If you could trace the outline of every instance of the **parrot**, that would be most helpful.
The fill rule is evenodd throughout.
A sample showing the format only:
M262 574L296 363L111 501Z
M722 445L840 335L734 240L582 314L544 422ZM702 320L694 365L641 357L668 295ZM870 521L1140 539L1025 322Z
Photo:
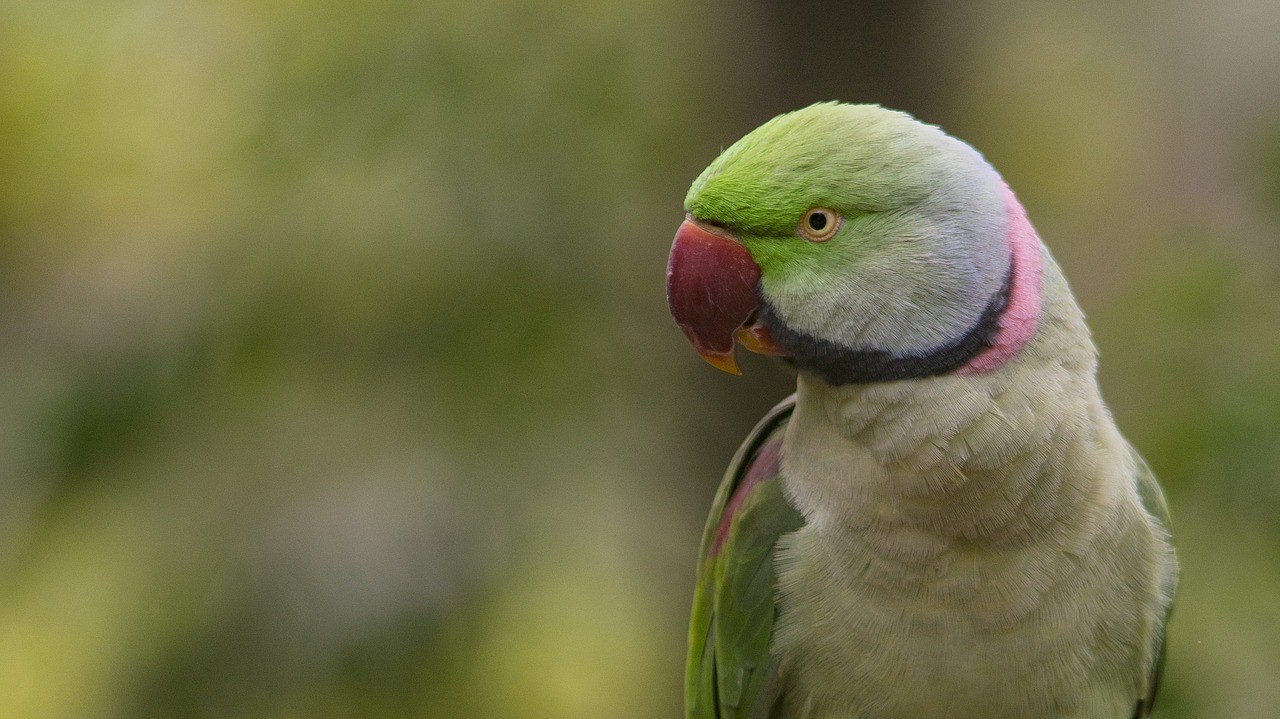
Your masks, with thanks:
M742 444L721 482L701 538L685 668L684 699L687 719L1126 719L1150 716L1164 662L1164 638L1178 575L1166 500L1149 466L1121 434L1098 389L1096 347L1066 280L1007 183L977 150L930 124L878 105L823 102L774 117L722 151L691 184L668 259L666 289L670 313L695 351L716 368L740 375L735 347L780 358L794 369L796 391L766 415Z

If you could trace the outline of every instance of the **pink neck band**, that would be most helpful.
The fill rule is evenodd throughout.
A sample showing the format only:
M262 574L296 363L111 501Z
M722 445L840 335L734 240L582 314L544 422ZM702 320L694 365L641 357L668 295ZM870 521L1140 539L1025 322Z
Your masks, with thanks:
M1007 219L1006 238L1012 257L1012 269L1007 303L998 321L998 327L992 345L975 356L956 372L963 375L985 372L995 369L1014 356L1025 343L1034 335L1041 306L1041 272L1043 263L1039 239L1028 220L1024 209L1006 184L1004 188Z

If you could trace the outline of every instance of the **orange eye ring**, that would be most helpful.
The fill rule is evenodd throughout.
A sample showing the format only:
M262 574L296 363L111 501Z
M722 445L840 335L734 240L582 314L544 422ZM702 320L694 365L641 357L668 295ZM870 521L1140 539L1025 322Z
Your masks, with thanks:
M813 207L806 211L799 222L798 231L803 238L811 242L823 242L834 236L842 226L842 218L836 211L823 207Z

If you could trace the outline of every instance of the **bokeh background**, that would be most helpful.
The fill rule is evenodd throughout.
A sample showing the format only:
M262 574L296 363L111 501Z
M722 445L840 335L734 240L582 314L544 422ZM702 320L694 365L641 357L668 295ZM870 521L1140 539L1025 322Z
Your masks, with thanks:
M687 611L700 526L724 464L755 419L790 390L786 369L751 356L740 379L700 362L666 315L664 260L687 185L721 148L772 115L821 99L872 101L907 110L978 146L1010 181L1071 278L1101 348L1103 389L1124 431L1144 452L1169 490L1183 567L1161 717L1276 717L1280 703L1280 27L1280 3L1250 0L1115 3L759 0L429 0L7 0L0 14L0 718L33 719L371 717L642 718L678 716Z

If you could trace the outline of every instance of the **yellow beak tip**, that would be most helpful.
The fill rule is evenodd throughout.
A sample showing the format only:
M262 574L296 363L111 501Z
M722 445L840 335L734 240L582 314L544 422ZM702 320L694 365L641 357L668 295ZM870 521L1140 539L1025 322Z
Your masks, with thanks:
M742 373L736 362L734 355L731 351L727 353L705 352L700 354L708 363L717 368L728 373L740 376Z

